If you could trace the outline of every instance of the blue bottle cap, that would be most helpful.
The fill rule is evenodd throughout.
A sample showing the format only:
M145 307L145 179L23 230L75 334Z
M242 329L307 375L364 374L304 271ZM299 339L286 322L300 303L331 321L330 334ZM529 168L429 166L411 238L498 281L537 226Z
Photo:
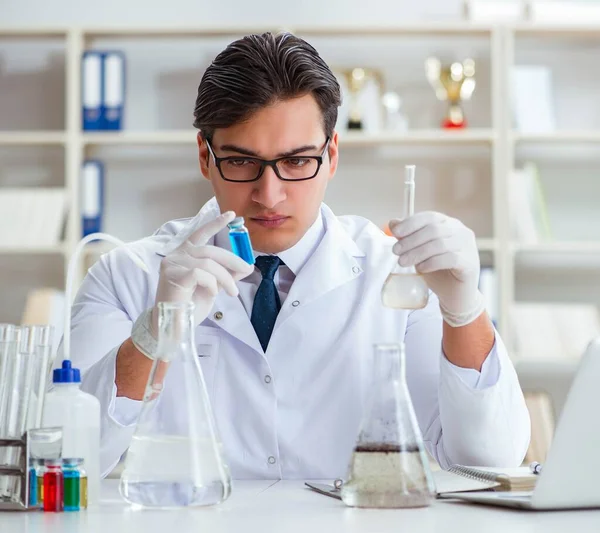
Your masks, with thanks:
M63 360L61 368L53 370L53 383L81 383L80 370L77 368L72 368L70 360Z
M242 217L236 217L235 219L228 224L229 228L234 229L234 228L238 228L244 225L244 218Z

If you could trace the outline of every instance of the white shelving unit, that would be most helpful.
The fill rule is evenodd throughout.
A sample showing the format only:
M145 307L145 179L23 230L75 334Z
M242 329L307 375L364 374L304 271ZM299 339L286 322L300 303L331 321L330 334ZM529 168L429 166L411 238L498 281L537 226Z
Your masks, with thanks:
M492 236L478 239L478 247L482 253L491 254L499 282L499 326L510 347L509 315L514 299L515 256L520 253L550 252L560 254L600 252L600 242L561 242L526 247L512 242L509 230L511 215L507 186L507 176L514 166L516 147L526 143L547 143L553 145L569 143L600 143L600 129L587 131L569 130L550 134L524 135L513 130L508 99L510 69L513 63L516 37L570 38L600 41L600 27L544 27L525 25L502 27L458 23L379 27L319 27L275 28L239 27L209 28L184 27L150 28L99 28L0 28L0 39L16 39L57 38L64 39L66 55L65 64L65 131L30 131L0 132L0 146L57 146L65 148L65 187L69 195L70 208L65 242L53 247L34 249L18 248L0 249L0 254L30 253L70 255L81 234L78 200L79 192L79 174L82 162L89 151L111 146L194 146L196 131L192 129L176 130L104 132L85 132L81 131L80 59L84 50L93 47L97 40L115 39L121 41L214 38L233 37L268 30L275 31L288 30L304 37L349 38L391 38L400 37L425 39L456 38L485 40L489 46L491 110L489 127L467 129L463 131L446 131L439 129L413 129L401 134L391 133L367 134L344 132L340 134L340 143L343 150L374 148L381 146L406 147L435 151L446 146L455 151L485 146L489 151L491 175L491 201L493 232ZM88 255L102 253L107 247L90 247Z
M516 285L518 269L530 279L538 273L549 280L547 284L558 281L560 285L573 287L580 283L589 283L589 278L581 278L588 281L579 281L581 268L584 273L600 267L600 237L596 240L580 240L582 235L572 234L567 241L560 237L553 241L533 244L526 244L510 241L509 246L509 260L507 264L507 284L502 288L505 295L505 308L508 313L519 297ZM553 52L563 46L570 54L579 47L600 46L600 26L537 26L530 24L519 24L505 30L505 72L510 73L514 64L537 63L532 57L546 61L554 68L560 60L551 61ZM520 152L536 155L522 155L521 158L544 162L548 165L562 159L566 153L577 154L584 148L584 153L600 153L600 128L589 122L582 126L575 126L570 122L565 128L557 116L557 130L545 133L524 133L509 129L506 160L516 168ZM536 366L544 372L548 361L534 359L523 363ZM572 182L574 176L567 174L562 179L564 191L568 195L568 183ZM576 85L581 82L574 76L569 83ZM590 292L588 303L593 301L594 295ZM561 273L548 276L553 270ZM545 49L545 56L538 52ZM518 55L524 51L524 58ZM510 108L506 111L510 118ZM569 155L576 160L577 155ZM567 300L563 296L559 301ZM573 365L572 361L564 364Z

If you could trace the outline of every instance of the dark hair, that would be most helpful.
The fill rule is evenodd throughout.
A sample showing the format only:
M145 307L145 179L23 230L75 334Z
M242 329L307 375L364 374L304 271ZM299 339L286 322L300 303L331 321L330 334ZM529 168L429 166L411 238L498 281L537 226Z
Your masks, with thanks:
M211 139L215 129L228 127L244 121L257 111L277 101L312 94L321 109L325 134L331 136L337 120L338 108L341 103L340 87L335 76L313 47L304 40L289 33L273 34L268 32L260 35L256 34L244 37L232 43L220 53L206 70L199 85L194 114L194 126L200 130L204 138Z

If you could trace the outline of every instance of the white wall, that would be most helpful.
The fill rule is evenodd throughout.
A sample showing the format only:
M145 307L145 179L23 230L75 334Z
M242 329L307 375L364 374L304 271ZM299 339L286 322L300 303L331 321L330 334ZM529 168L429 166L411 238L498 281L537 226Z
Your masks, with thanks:
M39 0L3 0L0 4L0 23L4 25L59 24L105 25L109 24L136 25L186 24L195 25L290 25L396 23L427 19L446 19L460 17L462 0L432 0L417 2L406 0L305 0L299 1L255 0L251 2L243 0L232 0L220 3L213 0L171 0L167 2L155 2L144 0L104 0L100 2L69 0L54 0L50 3Z

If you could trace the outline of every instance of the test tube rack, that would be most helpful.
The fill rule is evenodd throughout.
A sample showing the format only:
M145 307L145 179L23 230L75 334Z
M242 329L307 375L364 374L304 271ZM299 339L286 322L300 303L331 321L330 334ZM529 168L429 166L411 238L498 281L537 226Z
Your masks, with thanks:
M30 457L47 458L60 457L62 449L62 428L45 428L43 429L32 429L24 433L21 438L0 438L0 479L0 511L29 511L29 467ZM12 458L9 464L5 464L6 458Z

